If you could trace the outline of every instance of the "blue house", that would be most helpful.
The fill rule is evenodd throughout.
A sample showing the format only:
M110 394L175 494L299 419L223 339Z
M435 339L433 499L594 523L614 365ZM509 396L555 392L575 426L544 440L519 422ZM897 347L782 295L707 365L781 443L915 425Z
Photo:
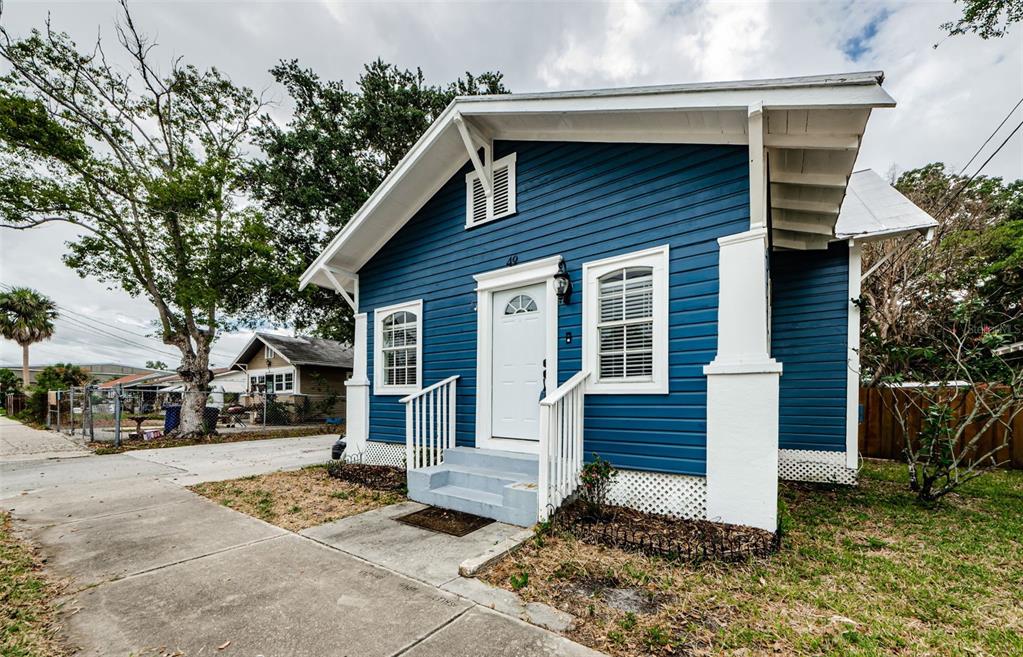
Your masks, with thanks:
M456 98L306 272L301 283L333 288L356 311L354 374L346 385L349 457L407 467L410 498L526 526L545 518L576 491L581 466L596 453L621 470L611 501L646 511L776 529L778 477L854 483L857 466L858 298L861 242L927 230L934 222L871 171L852 172L871 110L895 106L878 72L772 80Z

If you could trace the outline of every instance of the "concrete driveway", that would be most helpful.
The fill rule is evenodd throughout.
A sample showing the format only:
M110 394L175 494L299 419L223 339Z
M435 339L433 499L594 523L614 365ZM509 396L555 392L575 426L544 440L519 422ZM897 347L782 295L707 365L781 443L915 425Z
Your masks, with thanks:
M40 545L51 571L72 579L72 593L64 602L61 622L68 639L85 655L159 655L368 656L381 655L450 656L597 655L557 635L480 605L470 598L384 568L312 538L288 532L216 504L184 489L181 485L324 462L332 436L138 451L119 455L0 463L0 506L13 512L18 529Z
M33 460L52 458L62 458L82 456L90 453L85 447L83 438L76 439L57 432L34 429L0 415L0 461Z

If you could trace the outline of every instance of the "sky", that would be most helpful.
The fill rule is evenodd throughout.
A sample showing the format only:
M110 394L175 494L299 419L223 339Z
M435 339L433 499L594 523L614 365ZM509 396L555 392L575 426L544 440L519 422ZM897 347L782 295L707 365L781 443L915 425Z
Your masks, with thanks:
M133 2L135 22L158 41L157 53L165 63L179 56L200 67L216 66L238 83L268 94L276 120L286 121L290 108L283 90L273 84L268 70L281 59L296 59L325 78L354 83L364 64L378 57L405 68L421 67L429 82L446 83L467 72L502 71L508 88L520 92L761 78L883 69L886 88L898 103L898 108L873 112L856 166L886 173L940 161L959 171L1023 94L1023 24L1016 25L1005 38L985 40L973 35L946 38L939 25L958 17L962 6L950 2L821 2L539 3L506 1L485 3L181 2ZM70 227L50 225L28 231L0 230L0 284L32 286L55 300L63 311L53 340L32 346L32 362L113 362L140 366L151 359L175 364L174 350L148 337L157 314L147 302L78 275L60 262L65 242L76 236ZM111 41L118 10L114 2L33 3L4 1L0 22L16 36L43 25L48 13L54 28L67 32L83 47L92 44L98 34ZM1023 177L1023 131L1019 132L983 172L1013 179ZM213 364L227 366L252 333L225 333L214 348ZM0 363L20 362L20 347L0 340ZM1005 128L971 168L971 172L1008 132ZM1008 129L1023 119L1020 110Z

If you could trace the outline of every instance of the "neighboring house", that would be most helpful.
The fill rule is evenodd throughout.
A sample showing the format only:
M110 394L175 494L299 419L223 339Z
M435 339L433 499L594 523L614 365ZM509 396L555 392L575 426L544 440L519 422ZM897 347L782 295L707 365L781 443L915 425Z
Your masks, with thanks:
M647 511L776 529L778 477L853 482L857 466L858 310L861 241L927 230L935 222L872 172L852 172L871 110L894 106L879 72L759 81L456 98L303 275L301 282L334 289L356 312L354 374L348 385L348 450L363 461L407 465L410 498L524 525L545 518L575 491L583 462L598 454L621 470L611 500Z
M325 404L331 399L331 407L324 411L343 418L345 411L345 382L351 376L353 365L353 353L351 347L340 342L321 338L302 336L291 337L257 332L232 363L231 369L244 371L247 377L247 400L252 401L267 392L272 393L279 402L299 404L304 402Z

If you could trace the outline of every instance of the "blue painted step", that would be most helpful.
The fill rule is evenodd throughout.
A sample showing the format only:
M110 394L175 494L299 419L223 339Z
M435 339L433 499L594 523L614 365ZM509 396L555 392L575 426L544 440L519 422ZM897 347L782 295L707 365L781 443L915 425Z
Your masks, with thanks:
M501 451L459 447L445 450L443 464L408 472L408 486L410 499L423 503L491 518L499 521L522 526L530 526L537 521L537 499L536 484L538 469L538 456Z

